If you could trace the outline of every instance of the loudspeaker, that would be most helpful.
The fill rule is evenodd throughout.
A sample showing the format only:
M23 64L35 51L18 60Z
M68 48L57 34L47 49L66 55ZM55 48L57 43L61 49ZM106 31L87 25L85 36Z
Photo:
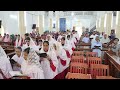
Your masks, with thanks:
M0 20L0 27L1 29L2 21L2 20Z
M36 24L33 24L32 29L36 29Z

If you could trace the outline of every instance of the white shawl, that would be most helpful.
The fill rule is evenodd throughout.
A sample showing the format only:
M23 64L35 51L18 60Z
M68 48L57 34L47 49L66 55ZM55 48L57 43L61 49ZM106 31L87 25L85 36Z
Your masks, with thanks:
M21 46L22 40L21 36L19 41L18 43L18 38L16 39L15 44L16 47Z
M9 70L10 71L12 71L11 63L10 63L9 59L6 54L2 47L0 45L0 68L5 76L7 77L5 78L10 78ZM2 78L3 77L0 77L1 80ZM0 75L1 76L1 73Z
M39 62L39 57L33 49L32 48L28 56L27 60L28 61L24 60L21 66L21 71L22 69L23 74L28 76L32 79L44 79L44 76L42 68Z
M46 59L43 61L41 61L41 65L43 69L44 73L45 79L53 79L58 73L57 69L58 67L58 61L55 51L54 52L53 48L49 48L49 49L47 53L51 59L53 63L56 68L55 72L53 71L52 70L50 66L50 62ZM40 51L40 53L46 53L43 49L43 47Z

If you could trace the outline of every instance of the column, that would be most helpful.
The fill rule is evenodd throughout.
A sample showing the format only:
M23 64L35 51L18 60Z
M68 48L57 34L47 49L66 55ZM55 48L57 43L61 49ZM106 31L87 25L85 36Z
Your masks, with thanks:
M101 19L100 26L100 30L98 31L102 32L105 32L104 26L104 22L105 16L102 16Z
M43 34L44 30L43 29L43 16L41 15L39 15L39 33L42 34Z
M48 19L50 20L49 25L50 23L49 30L52 31L52 18Z
M106 26L106 31L108 32L105 32L109 35L110 35L111 29L111 23L112 17L112 13L107 13L107 17Z
M96 23L96 30L99 31L100 31L99 22L99 20L97 20Z
M111 29L115 29L116 25L116 16L112 16L114 15L112 13L111 25Z
M59 19L57 15L56 20L56 30L58 33L59 29Z
M59 11L55 11L56 24L55 27L57 28L55 28L58 33L59 29Z
M24 37L24 35L26 32L25 24L24 19L24 11L19 11L19 30L22 37Z
M120 38L120 11L117 11L116 22L116 30L115 28L116 33L116 37L119 38Z

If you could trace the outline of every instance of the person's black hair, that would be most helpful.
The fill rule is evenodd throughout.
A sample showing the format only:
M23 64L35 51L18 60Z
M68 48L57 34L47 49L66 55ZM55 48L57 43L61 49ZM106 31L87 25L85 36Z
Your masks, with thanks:
M118 39L119 42L119 39L117 38L112 39L114 40Z
M39 40L39 42L42 42L42 40Z
M44 41L43 44L47 43L49 46L49 42L48 41Z
M70 38L70 35L67 35L67 38Z
M18 47L15 48L18 49L21 51L22 51L22 48L18 46Z
M72 30L72 32L75 32L75 30Z
M25 36L29 36L29 33L25 33Z
M26 40L29 40L30 42L30 37L26 37L25 41Z
M25 51L28 55L30 51L30 47L29 47L25 49L24 48L24 53Z
M20 34L16 35L19 36L20 36Z
M65 40L65 37L62 37L61 40Z

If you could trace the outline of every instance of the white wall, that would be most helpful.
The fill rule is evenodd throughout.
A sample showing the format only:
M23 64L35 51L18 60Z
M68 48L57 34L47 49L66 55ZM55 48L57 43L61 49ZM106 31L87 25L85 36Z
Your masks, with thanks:
M26 12L26 27L27 33L31 33L32 31L32 26L33 24L37 24L38 27L38 16L36 15L31 14Z
M19 31L19 27L18 23L19 25L18 21L19 17L18 15L18 11L0 11L0 19L2 20L2 24L4 28L5 32L5 33L14 34L20 33ZM11 18L10 16L11 14Z

